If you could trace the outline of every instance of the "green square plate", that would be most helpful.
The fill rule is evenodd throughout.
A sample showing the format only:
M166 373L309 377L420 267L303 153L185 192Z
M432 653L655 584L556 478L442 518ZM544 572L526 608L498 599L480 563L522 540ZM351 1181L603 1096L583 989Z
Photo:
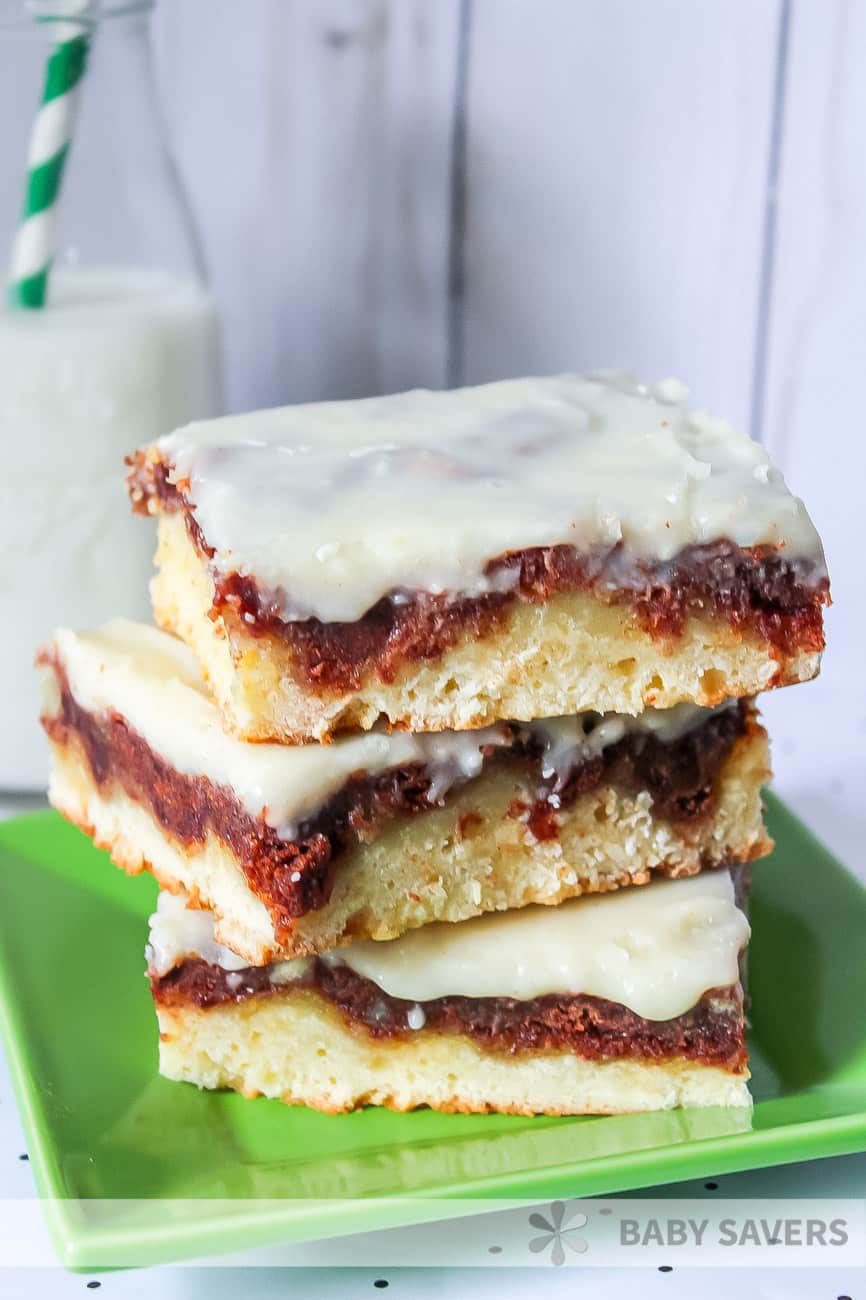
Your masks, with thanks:
M433 1219L479 1208L479 1198L523 1200L597 1195L690 1178L866 1149L866 890L773 798L767 814L777 850L755 869L750 960L754 1111L713 1109L603 1118L535 1119L366 1111L336 1118L266 1100L201 1092L157 1077L155 1024L141 956L156 888L150 878L127 879L79 833L48 812L0 824L0 1019L35 1174L60 1256L71 1267L148 1263Z

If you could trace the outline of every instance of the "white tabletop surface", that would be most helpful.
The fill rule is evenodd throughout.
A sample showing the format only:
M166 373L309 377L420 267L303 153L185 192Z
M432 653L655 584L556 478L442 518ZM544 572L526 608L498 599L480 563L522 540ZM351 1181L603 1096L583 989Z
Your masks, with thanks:
M735 1287L739 1296L792 1300L833 1300L841 1296L866 1300L866 1269L687 1269L581 1268L579 1280L572 1269L478 1269L328 1268L329 1247L315 1254L297 1252L306 1267L218 1267L214 1264L84 1276L65 1273L45 1258L45 1269L0 1270L0 1299L37 1296L44 1300L89 1293L125 1300L140 1297L150 1300L264 1300L299 1293L308 1298L388 1294L406 1300L450 1294L473 1299L544 1295L553 1298L580 1295L583 1300L614 1300L637 1293L642 1299L692 1300L698 1289L706 1300L728 1299ZM774 743L775 788L842 860L866 881L866 853L862 846L866 784L866 698L850 692L850 683L862 680L853 649L862 643L847 638L852 650L829 655L821 679L811 685L765 698L762 708ZM709 1191L702 1180L682 1187L684 1197L866 1197L866 1156L854 1156L747 1174L705 1178L718 1185ZM34 1196L24 1140L5 1067L0 1060L0 1199ZM9 816L34 807L34 797L0 799L0 815ZM830 645L846 645L838 627ZM282 1256L291 1263L292 1251L287 1247Z

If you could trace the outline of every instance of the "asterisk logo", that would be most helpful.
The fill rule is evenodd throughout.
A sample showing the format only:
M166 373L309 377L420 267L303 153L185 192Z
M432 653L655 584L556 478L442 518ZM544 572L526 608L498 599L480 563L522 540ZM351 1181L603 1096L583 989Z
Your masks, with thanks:
M550 1248L551 1263L555 1266L562 1266L565 1262L566 1256L564 1246L576 1253L581 1254L587 1251L588 1244L584 1237L573 1235L588 1224L588 1218L584 1213L566 1215L566 1207L563 1202L555 1201L549 1207L549 1219L537 1212L529 1215L529 1224L543 1233L529 1241L529 1249L532 1253L539 1254Z

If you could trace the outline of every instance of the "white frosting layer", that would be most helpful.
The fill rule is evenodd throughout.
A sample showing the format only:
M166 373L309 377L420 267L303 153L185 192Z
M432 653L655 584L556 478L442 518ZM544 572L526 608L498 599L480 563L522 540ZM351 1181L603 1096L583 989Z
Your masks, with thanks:
M507 723L473 731L424 734L376 731L342 737L330 744L288 745L242 742L224 731L219 713L201 679L195 657L182 642L151 626L115 619L93 632L58 631L54 642L76 700L86 711L119 713L156 753L183 775L205 777L232 790L245 809L257 819L262 817L287 839L358 771L377 772L411 763L425 764L431 775L431 800L440 801L452 786L474 778L482 769L485 748L510 744L513 732ZM620 739L627 731L651 731L673 738L704 721L712 711L684 703L670 710L647 710L636 718L597 714L528 724L545 746L544 768L563 782L575 761ZM49 673L44 709L51 714L58 708L56 688Z
M250 964L216 941L214 934L214 919L212 913L187 906L183 897L161 889L157 902L157 910L149 919L150 932L146 953L149 972L159 975L165 974L184 959L196 957L229 971L245 969Z
M628 375L612 372L586 378L572 375L514 380L443 393L419 391L368 400L289 407L191 425L157 443L176 480L188 479L196 518L214 552L214 568L251 575L281 598L284 618L355 621L383 595L411 591L478 593L491 589L484 571L487 561L508 551L544 545L611 546L621 541L635 554L667 560L689 544L728 538L739 545L784 544L788 555L821 560L820 541L801 501L791 495L762 448L726 422L687 406L688 389L673 379L648 387Z
M738 980L738 958L750 935L747 919L737 907L730 872L717 870L682 880L665 880L612 893L575 899L554 907L531 906L524 909L487 915L457 924L431 924L387 942L364 941L326 955L320 960L347 965L392 996L422 1004L450 994L477 998L506 997L525 1000L552 993L582 993L621 1003L649 1020L666 1020L687 1012L709 989L731 985ZM202 917L160 897L160 909L153 921L151 967L158 974L199 951ZM273 982L285 984L306 974L309 958L274 966ZM199 955L226 966L214 952L212 933Z

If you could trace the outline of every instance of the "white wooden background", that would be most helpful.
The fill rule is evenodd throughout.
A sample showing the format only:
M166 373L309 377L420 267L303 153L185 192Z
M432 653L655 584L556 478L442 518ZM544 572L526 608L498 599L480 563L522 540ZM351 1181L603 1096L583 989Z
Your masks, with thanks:
M821 826L851 820L843 794L866 786L866 718L861 658L866 629L860 538L866 468L861 388L866 356L866 0L161 0L155 20L157 68L168 119L226 321L230 402L234 408L480 380L520 372L626 365L651 378L674 374L689 381L696 399L762 436L810 507L826 541L837 607L830 613L830 649L808 713L827 719L824 737L803 733L800 691L767 701L781 784L808 816L815 796L808 782L791 791L797 748L816 746L816 762L837 764L838 808L811 808Z
M245 0L163 0L156 17L158 68L174 139L201 227L216 286L229 315L231 399L238 406L387 389L420 382L436 385L531 370L629 364L649 374L688 375L700 399L745 423L750 419L759 341L780 32L789 10L777 0ZM845 4L813 0L831 33ZM805 0L794 24L809 22Z

